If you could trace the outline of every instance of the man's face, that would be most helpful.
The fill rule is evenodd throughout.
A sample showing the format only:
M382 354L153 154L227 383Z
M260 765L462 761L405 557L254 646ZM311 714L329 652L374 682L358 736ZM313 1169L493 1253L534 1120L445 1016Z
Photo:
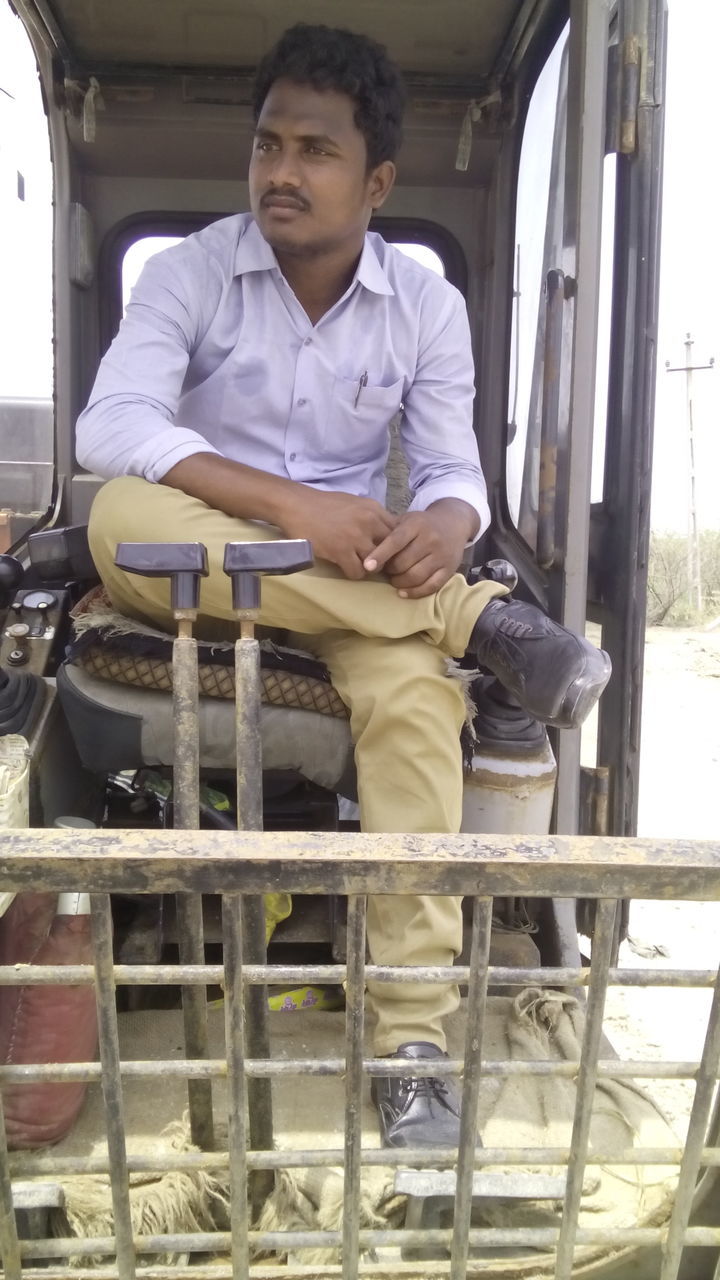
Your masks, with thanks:
M265 99L257 125L249 171L250 205L261 232L277 253L302 257L314 257L347 249L349 253L359 253L372 211L381 206L394 180L394 165L387 161L368 172L366 142L354 121L355 104L349 96L332 90L322 91L288 80L275 81Z

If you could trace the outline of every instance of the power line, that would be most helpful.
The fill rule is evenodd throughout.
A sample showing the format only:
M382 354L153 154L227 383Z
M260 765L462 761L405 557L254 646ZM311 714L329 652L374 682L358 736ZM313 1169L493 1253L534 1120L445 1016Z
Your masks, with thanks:
M692 348L695 342L687 332L685 343L686 360L683 366L670 366L669 360L664 363L667 372L684 372L686 376L686 406L690 467L690 535L688 539L688 590L690 605L694 603L698 613L702 612L703 602L699 530L697 515L695 449L692 392L692 373L699 371L713 369L715 365L714 357L710 357L708 364L692 364Z

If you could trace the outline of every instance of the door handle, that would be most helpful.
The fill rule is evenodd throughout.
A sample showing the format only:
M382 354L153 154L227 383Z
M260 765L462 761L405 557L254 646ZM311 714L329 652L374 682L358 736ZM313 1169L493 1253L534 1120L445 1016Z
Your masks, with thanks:
M558 447L562 349L565 291L565 275L560 269L551 269L546 276L546 305L539 473L537 541L536 559L543 569L550 569L556 562L556 531L555 524L557 489Z

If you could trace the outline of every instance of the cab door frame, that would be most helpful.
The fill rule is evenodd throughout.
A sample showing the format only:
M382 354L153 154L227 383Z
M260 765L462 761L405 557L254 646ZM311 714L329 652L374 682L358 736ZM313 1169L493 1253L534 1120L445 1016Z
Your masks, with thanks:
M542 559L520 535L508 508L502 446L491 441L484 451L492 491L494 524L489 537L490 553L508 557L519 568L521 593L545 606L552 617L583 633L587 618L602 625L602 643L613 660L613 677L600 703L597 766L610 772L610 797L604 831L631 835L636 823L645 609L657 313L666 2L657 0L570 0L567 133L562 184L562 246L555 262L546 263L562 288L555 300L553 370L544 377L556 390L550 452L543 459L551 531L549 556ZM603 171L606 154L617 152L611 333L603 499L592 505L591 490L601 279ZM514 156L501 161L497 192L498 244L491 305L504 320L488 337L482 367L490 370L502 351L507 374L514 260L512 236L502 232L501 210L515 189L522 130L518 127ZM581 830L581 731L552 734L558 765L555 829L561 833ZM482 421L507 420L507 380L483 394ZM617 23L617 52L610 49L611 22Z

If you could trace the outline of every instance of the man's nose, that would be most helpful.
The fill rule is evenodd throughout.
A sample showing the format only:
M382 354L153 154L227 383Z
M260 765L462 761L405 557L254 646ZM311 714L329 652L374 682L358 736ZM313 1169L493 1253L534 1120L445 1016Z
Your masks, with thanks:
M299 187L301 183L300 168L297 155L289 150L285 149L275 153L269 176L270 185L274 187Z

